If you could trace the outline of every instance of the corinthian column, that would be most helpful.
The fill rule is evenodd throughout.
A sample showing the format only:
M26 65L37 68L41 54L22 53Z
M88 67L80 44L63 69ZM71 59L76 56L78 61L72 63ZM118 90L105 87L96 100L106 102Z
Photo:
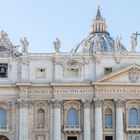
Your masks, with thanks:
M83 101L84 109L84 140L91 140L91 135L90 122L90 101Z
M99 100L95 100L95 140L102 140L103 139L103 135L102 132L103 134L102 130L102 126L103 128L102 123L102 101L98 99Z
M123 102L121 100L117 100L116 103L116 140L123 140Z
M54 135L53 140L61 140L61 102L59 100L55 100L54 103L54 121L53 119L54 123L53 130L54 130L54 134L52 135Z

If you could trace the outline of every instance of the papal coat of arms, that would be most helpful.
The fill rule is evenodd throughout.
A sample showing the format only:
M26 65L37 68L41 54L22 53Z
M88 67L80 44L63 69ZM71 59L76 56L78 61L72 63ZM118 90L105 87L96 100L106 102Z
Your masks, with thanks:
M135 82L139 79L139 69L135 67L131 67L133 68L129 69L128 77L130 82L134 83Z

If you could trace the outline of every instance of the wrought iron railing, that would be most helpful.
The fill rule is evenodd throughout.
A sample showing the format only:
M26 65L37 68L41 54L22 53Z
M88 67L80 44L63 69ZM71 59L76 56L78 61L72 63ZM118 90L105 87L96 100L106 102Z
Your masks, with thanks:
M105 125L106 130L107 129L109 129L113 128L113 125Z
M64 131L81 131L81 126L79 125L64 125Z
M8 132L9 130L9 129L8 125L4 126L0 126L0 132Z

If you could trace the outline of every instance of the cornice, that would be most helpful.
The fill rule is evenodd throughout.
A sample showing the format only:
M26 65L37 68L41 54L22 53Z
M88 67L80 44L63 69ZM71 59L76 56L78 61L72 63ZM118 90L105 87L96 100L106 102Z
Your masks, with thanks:
M35 83L37 84L31 83L24 83L8 84L0 84L0 88L8 88L23 87L32 87L30 88L41 87L51 88L56 87L86 87L101 86L127 86L131 87L133 86L137 87L140 86L140 83L120 83L104 82L93 82L91 83L53 83L43 84L37 83L39 84Z
M0 84L0 88L15 88L17 86L14 84Z
M95 86L140 86L140 83L119 83L105 82L98 82L100 83L96 82L92 82L92 85Z
M91 83L75 83L69 82L71 83L50 83L51 86L56 87L63 87L61 86L69 87L74 86L72 87L81 86L87 86L85 87L90 86L92 86Z
M25 87L29 87L33 84L30 82L17 82L15 85L19 87L21 86L22 88L22 86Z
M46 87L50 88L55 87L72 87L70 86L76 87L80 87L78 86L82 87L87 86L85 87L90 87L93 85L90 83L71 83L73 82L67 83L58 83L60 82L56 83L42 83L44 84L38 83L24 82L16 82L18 83L8 84L0 84L0 88L5 87L5 88L18 87L32 87L30 88L34 87L32 88L37 87Z

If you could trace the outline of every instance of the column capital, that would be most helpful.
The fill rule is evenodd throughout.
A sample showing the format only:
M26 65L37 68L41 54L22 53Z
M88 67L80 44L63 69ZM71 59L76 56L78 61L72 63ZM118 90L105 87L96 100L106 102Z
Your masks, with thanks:
M82 100L82 105L83 103L84 108L90 108L91 102L90 100Z
M54 108L60 108L62 103L62 101L61 100L57 100L53 99L50 101L52 101Z
M28 108L30 103L30 102L31 101L22 99L18 99L17 98L16 103L18 106L18 107L23 108Z
M124 105L124 101L119 99L115 101L116 107L119 108L123 108Z
M101 107L103 102L103 100L99 99L95 99L94 102L96 107Z

